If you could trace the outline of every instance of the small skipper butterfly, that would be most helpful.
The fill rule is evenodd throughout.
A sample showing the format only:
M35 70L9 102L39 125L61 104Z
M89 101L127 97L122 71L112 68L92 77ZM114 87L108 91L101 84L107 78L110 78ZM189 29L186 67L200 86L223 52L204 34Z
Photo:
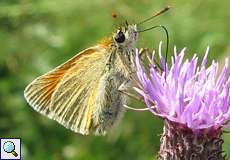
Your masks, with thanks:
M131 73L135 73L135 67L134 60L136 45L138 38L139 32L136 24L126 24L123 26L118 28L111 37L103 40L95 46L85 49L69 60L47 73L39 77L30 83L26 88L24 92L25 98L29 104L34 109L42 114L47 116L51 119L55 120L67 128L84 135L92 133L99 135L104 135L109 129L113 127L121 116L124 110L123 104L126 104L127 96L119 91L119 87L131 79ZM152 16L154 17L164 12L169 9L167 8ZM148 19L140 23L146 22Z

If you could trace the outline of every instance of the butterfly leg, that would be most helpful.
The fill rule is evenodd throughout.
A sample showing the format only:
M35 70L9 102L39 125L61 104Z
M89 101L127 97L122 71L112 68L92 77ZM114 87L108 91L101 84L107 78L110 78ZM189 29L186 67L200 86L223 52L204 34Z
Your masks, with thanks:
M129 89L132 85L130 80L127 80L121 84L118 89L118 91L122 93L123 94L124 94L133 99L135 99L139 101L143 101L143 98L134 94L129 92Z
M143 98L140 96L138 96L129 92L128 91L128 87L130 86L129 82L130 84L130 80L126 80L128 81L123 82L121 86L120 86L118 90L123 94L124 94L129 97L133 99L137 99L136 100L144 102ZM139 107L135 106L131 106L124 104L123 103L123 107L130 110L139 111L148 111L150 108L146 107L145 108L138 106ZM153 111L155 107L153 107L155 106L151 107L153 109Z
M139 52L140 58L142 62L144 61L144 57L145 55L147 59L150 64L152 64L153 63L151 58L150 58L149 54L150 52L148 48L141 48ZM160 72L160 71L164 71L163 70L162 66L158 63L156 59L153 60L154 62L154 68Z
M141 48L139 51L139 55L143 61L143 56L146 55L148 56L149 50L148 48Z
M126 80L128 81L123 82L120 86L118 90L123 94L131 98L139 101L144 102L144 101L143 97L139 96L136 95L131 93L128 91L128 87L131 87L130 80ZM151 108L147 107L143 107L145 108L138 106L132 106L124 104L123 103L123 107L130 110L139 111L146 111L150 110L154 111L155 110L155 106L153 105Z

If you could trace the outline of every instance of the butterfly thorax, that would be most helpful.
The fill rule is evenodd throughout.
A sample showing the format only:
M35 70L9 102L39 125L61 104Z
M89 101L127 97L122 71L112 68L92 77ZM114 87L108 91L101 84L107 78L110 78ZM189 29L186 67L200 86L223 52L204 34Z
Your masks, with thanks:
M129 76L130 72L134 72L135 71L134 58L137 40L138 36L137 29L136 25L126 25L128 26L120 27L113 35L112 42L111 46L112 45L111 49L112 51L111 58L110 60L116 70L122 73L127 77Z

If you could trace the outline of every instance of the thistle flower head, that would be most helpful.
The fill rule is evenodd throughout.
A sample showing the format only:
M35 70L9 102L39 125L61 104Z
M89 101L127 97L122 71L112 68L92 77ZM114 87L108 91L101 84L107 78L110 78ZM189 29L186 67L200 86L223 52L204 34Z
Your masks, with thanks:
M200 66L198 63L198 58L195 54L190 60L186 59L184 62L183 60L185 49L183 49L178 53L175 47L174 50L174 56L171 57L171 67L166 64L161 52L161 44L160 42L159 51L160 64L163 71L161 72L157 71L154 62L154 53L153 53L151 62L149 68L149 74L145 69L140 60L137 52L136 60L137 74L139 82L139 87L135 88L136 91L143 96L146 104L151 112L156 115L167 119L167 120L181 124L195 131L206 129L217 129L224 126L230 119L230 79L228 73L228 59L225 60L225 65L218 77L218 63L213 60L210 66L206 67L209 48L207 48L205 55Z

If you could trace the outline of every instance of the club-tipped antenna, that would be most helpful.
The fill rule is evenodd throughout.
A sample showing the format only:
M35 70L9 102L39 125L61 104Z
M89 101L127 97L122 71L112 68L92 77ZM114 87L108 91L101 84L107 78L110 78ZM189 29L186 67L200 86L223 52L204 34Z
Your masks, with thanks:
M142 24L154 18L155 17L156 17L164 13L170 9L170 6L168 6L166 7L152 16L136 24L138 25Z

